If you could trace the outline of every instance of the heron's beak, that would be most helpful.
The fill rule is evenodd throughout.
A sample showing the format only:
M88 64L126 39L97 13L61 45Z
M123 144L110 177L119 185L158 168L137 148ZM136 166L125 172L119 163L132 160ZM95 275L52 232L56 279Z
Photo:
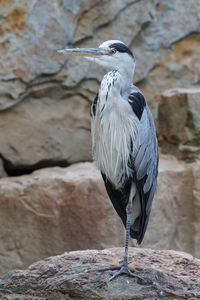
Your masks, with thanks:
M109 54L109 50L101 48L75 48L73 49L67 49L57 50L57 52L65 54L78 56L93 57L98 57L103 55L107 55Z

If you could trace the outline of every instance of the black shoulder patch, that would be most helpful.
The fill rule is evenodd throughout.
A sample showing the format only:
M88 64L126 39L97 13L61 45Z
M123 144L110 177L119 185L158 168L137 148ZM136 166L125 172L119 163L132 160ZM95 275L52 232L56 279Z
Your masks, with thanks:
M98 92L91 106L91 117L96 115L96 108L98 100Z
M130 94L129 99L128 101L131 106L134 113L135 113L139 120L141 119L143 112L144 109L146 105L146 102L143 95L139 92L134 93Z
M122 43L114 43L112 44L108 47L113 48L122 53L127 53L132 57L134 58L133 54L129 48L125 45Z

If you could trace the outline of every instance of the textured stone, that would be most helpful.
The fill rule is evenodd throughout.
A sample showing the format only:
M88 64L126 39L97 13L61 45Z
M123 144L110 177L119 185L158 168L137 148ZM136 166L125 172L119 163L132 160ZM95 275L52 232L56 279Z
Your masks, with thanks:
M193 234L194 246L194 254L197 254L199 257L200 247L200 234L199 236L200 228L200 161L198 161L193 164L193 176L192 176L194 184L193 185L193 199L194 197L193 206L193 218L194 230Z
M4 177L8 176L7 175L4 168L3 163L3 162L0 158L0 178Z
M124 230L121 221L115 212L107 196L101 176L92 163L82 163L66 168L59 168L45 169L37 171L30 175L8 178L4 178L0 180L0 255L1 259L0 270L1 274L13 268L23 268L32 262L50 255L60 254L64 251L71 250L93 248L104 248L108 245L112 247L114 246L123 245L125 231Z
M153 202L149 225L142 246L146 247L150 247L154 249L173 249L188 252L199 257L199 252L196 250L194 254L195 243L194 239L198 235L198 231L195 231L194 224L194 215L196 208L196 206L194 202L193 193L194 184L192 172L192 165L179 161L175 157L168 155L161 155L160 159L157 191Z
M15 0L4 3L4 8L1 12L1 19L0 26L1 34L0 38L1 48L1 58L0 62L1 66L1 78L5 80L20 79L26 82L32 80L42 74L52 74L60 70L61 58L55 54L55 49L61 47L64 43L69 42L72 37L73 29L75 25L60 7L58 1L52 1L51 3L45 0L41 2L35 1L19 1Z
M200 260L196 259L187 253L171 251L158 251L147 249L143 249L129 248L129 264L135 274L135 278L124 275L119 277L112 281L108 280L114 271L108 270L101 271L114 265L118 266L121 262L124 252L122 248L115 248L100 251L92 250L68 252L58 256L51 257L33 264L27 270L15 270L5 275L0 282L0 291L5 300L11 299L7 291L18 299L50 299L54 300L85 299L99 299L103 300L112 299L120 300L141 299L198 299L200 298L200 284L198 279L200 275Z
M50 255L54 255L70 250L94 248L99 249L116 246L123 246L125 231L121 221L114 209L108 197L100 174L92 163L83 163L64 168L50 168L37 171L30 175L0 179L0 253L1 259L0 270L1 274L13 268L23 268L32 262ZM199 181L200 167L199 163L193 164L187 164L178 160L172 156L161 155L158 180L158 186L153 205L149 223L142 246L157 249L173 249L181 251L186 251L198 257L200 247L198 234L200 221L198 216L200 196L199 191ZM133 239L129 244L133 245Z
M163 139L163 143L168 143L176 146L175 151L180 150L182 157L186 157L190 158L196 154L200 153L200 94L200 88L182 89L184 88L175 88L177 89L168 90L163 93L159 106L158 122L159 128L159 133Z
M9 172L17 173L19 169L24 172L43 166L66 165L73 162L91 160L89 133L89 103L98 90L98 85L105 71L99 67L83 59L59 55L55 50L65 47L78 47L97 46L105 40L110 39L116 39L123 40L133 51L136 58L136 68L135 81L143 91L153 110L154 116L157 117L157 109L158 103L155 97L168 88L179 86L188 86L199 83L200 71L199 57L200 21L200 12L198 0L176 0L172 1L164 0L148 0L102 1L98 0L76 1L60 0L48 1L2 0L0 15L0 108L1 112L0 137L1 146L0 153ZM12 105L18 105L17 109L12 109ZM2 110L10 108L7 112Z
M90 117L89 113L90 109L90 105L88 101L79 96L66 98L59 101L56 100L56 95L60 92L53 87L45 87L40 92L40 102L32 98L8 111L4 112L1 116L0 121L0 132L1 155L5 162L6 170L10 173L22 170L24 172L28 169L34 169L44 167L47 165L67 165L80 160L85 161L91 159L91 152ZM55 100L46 98L43 93L46 88L54 94Z
M19 1L4 2L0 14L0 77L1 81L0 96L0 109L3 110L20 102L19 106L15 109L1 113L0 136L1 154L9 173L14 169L34 169L39 167L58 164L65 165L77 161L91 159L90 146L90 138L89 103L84 97L78 96L67 95L67 90L63 91L59 79L51 77L63 68L63 58L58 55L55 50L61 48L71 40L75 27L74 15L68 11L68 6L74 6L66 3L65 8L57 1Z

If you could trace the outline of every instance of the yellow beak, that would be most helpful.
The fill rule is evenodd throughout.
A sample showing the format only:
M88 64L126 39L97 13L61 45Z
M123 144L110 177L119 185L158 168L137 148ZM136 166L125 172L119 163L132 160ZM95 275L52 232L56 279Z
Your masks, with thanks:
M57 50L58 53L61 53L71 55L79 56L94 57L98 57L103 55L107 55L109 54L109 50L101 48L74 48L70 49L65 49Z

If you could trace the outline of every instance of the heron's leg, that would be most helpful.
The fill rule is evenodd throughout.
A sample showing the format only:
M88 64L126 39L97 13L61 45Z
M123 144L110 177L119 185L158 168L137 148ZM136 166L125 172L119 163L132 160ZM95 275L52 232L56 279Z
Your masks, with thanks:
M136 276L129 270L128 265L128 248L129 244L130 234L131 218L133 210L133 206L132 197L130 197L129 200L126 211L127 211L126 229L126 234L125 247L124 260L122 265L119 271L114 274L110 279L110 281L112 280L121 274L127 274L131 276Z
M133 204L132 199L130 199L127 207L127 213L126 230L126 234L125 247L124 260L123 265L128 267L128 250L130 235L131 218L133 210Z

